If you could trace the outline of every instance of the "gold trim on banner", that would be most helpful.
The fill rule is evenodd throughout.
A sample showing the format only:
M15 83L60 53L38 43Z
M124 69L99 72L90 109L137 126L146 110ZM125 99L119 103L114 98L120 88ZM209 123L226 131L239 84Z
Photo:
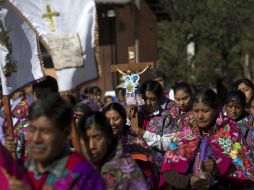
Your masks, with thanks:
M96 19L95 34L95 60L97 65L98 77L101 77L102 71L100 59L100 54L99 39L99 29L98 16L96 12Z

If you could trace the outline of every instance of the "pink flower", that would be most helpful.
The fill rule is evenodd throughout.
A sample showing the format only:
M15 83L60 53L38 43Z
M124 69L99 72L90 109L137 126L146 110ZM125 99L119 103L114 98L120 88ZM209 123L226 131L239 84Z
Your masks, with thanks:
M174 155L172 160L174 161L172 162L179 162L179 157L176 155Z
M192 130L190 128L186 128L186 126L183 130L186 135L192 135Z
M166 158L171 159L173 158L173 155L171 151L167 151L165 154Z

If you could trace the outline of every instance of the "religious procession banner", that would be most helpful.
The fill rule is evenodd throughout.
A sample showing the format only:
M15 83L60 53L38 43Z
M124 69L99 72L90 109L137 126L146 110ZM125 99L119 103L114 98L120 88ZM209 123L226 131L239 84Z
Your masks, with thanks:
M22 18L27 21L34 30L43 40L50 51L52 58L58 82L59 90L63 92L71 90L83 83L98 77L95 55L96 12L96 8L94 0L66 0L62 1L56 0L5 0L17 11L18 11Z
M0 73L1 81L2 85L3 95L9 95L18 89L34 81L41 79L44 75L41 66L37 44L37 38L35 33L26 22L25 22L14 12L8 8L4 4L0 2L0 66Z

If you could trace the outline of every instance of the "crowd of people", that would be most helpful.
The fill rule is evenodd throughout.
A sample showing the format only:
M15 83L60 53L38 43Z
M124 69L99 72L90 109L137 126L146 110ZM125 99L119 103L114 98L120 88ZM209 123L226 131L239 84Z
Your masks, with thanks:
M162 71L156 69L150 74L151 78L140 85L139 92L144 101L144 105L126 105L126 89L120 88L115 89L116 97L106 96L102 102L102 92L99 87L90 87L76 94L60 96L56 80L50 76L13 94L11 101L11 108L14 133L14 137L6 135L6 121L1 112L0 120L0 189L23 190L56 189L78 189L140 190L177 190L181 189L212 190L249 190L254 189L254 85L250 79L242 79L235 81L231 89L227 89L226 95L210 88L192 85L185 81L177 81L171 90L166 90L165 83L165 76ZM70 137L72 127L76 128L78 141L81 147L81 152L76 152L74 144ZM136 116L137 122L131 122Z

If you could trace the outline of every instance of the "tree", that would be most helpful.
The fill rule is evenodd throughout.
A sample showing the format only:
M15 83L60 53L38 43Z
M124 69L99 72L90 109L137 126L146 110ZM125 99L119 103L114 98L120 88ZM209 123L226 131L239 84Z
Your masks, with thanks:
M170 13L171 20L158 22L158 43L160 57L158 63L161 68L166 69L170 83L183 79L189 82L197 84L214 86L217 79L221 77L227 77L233 80L244 75L244 67L248 57L252 58L254 50L254 1L252 0L200 0L160 0L164 5L165 9ZM196 52L191 65L187 61L187 55L186 48L191 34L196 45ZM253 73L250 72L250 77L253 77ZM250 67L252 64L246 65ZM251 69L246 70L251 72Z

